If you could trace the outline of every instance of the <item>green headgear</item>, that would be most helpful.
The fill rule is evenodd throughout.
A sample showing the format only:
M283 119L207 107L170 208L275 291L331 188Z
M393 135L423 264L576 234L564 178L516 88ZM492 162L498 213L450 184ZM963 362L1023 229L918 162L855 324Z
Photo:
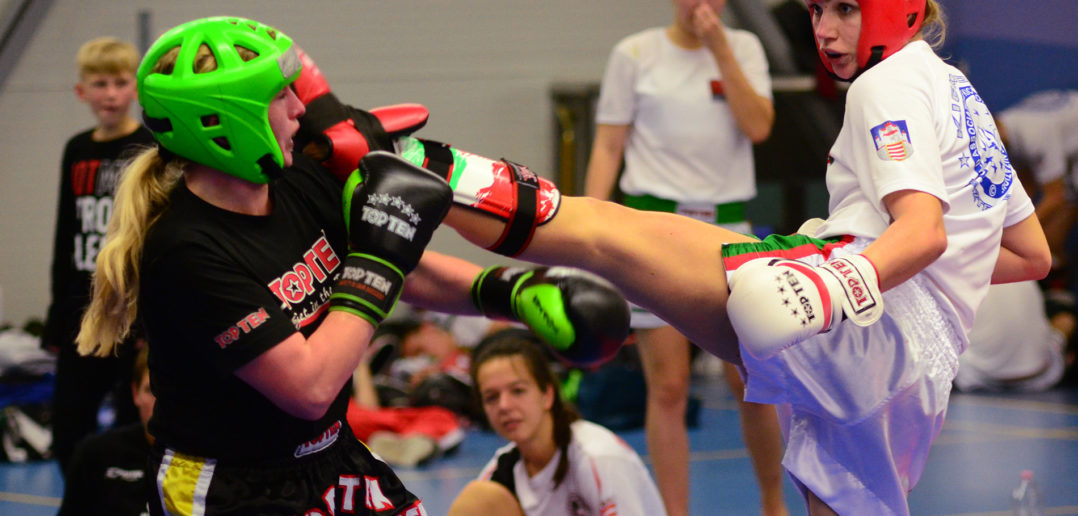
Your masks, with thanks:
M291 38L273 28L251 20L232 17L210 17L191 21L173 28L157 39L147 52L137 71L137 89L145 123L158 143L169 152L255 183L265 183L280 174L284 163L282 152L268 121L268 108L274 97L298 77L302 66ZM202 44L209 48L217 62L217 69L199 74L195 70L197 53ZM154 66L167 52L179 48L172 73L153 72ZM246 62L241 56L238 47L252 51L258 56Z

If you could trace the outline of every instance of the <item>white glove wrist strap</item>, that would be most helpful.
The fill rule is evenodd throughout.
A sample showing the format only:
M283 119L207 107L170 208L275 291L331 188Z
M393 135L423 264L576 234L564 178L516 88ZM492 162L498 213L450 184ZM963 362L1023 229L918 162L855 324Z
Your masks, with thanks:
M834 277L841 286L842 295L841 299L844 314L859 326L868 326L878 321L883 313L883 300L879 285L878 276L872 263L862 255L857 254L834 259L823 264L821 268Z

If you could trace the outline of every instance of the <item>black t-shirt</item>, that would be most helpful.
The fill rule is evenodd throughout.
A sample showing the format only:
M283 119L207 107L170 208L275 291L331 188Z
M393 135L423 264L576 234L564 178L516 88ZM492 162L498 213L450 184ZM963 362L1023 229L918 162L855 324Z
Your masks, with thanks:
M145 476L150 448L141 422L90 436L83 440L74 451L65 476L64 496L57 516L99 515L122 516L138 516L146 514L148 489Z
M96 258L104 239L108 221L112 213L113 196L119 175L128 160L145 147L153 144L152 133L140 126L136 131L126 136L109 141L99 142L92 139L93 129L79 133L68 140L63 153L60 179L51 274L51 302L47 316L47 326L42 339L45 346L71 346L83 310L89 299L89 291Z
M346 252L346 237L341 205L341 187L321 166L298 154L293 167L271 186L272 213L265 216L243 215L218 208L193 195L182 182L173 192L168 209L149 231L142 256L139 313L150 347L151 386L158 400L148 428L160 443L181 452L220 459L249 461L290 456L299 444L316 438L335 420L344 419L351 386L346 385L321 421L310 421L288 415L252 387L234 375L234 371L299 330L308 337L324 318L334 281Z

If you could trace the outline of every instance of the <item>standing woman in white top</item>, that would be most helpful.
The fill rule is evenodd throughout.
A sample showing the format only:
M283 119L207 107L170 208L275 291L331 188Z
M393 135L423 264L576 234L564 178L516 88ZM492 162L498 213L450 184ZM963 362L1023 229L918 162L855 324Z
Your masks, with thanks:
M942 427L952 381L975 314L991 282L1001 283L1043 278L1050 267L1051 255L1032 203L1010 165L989 111L963 73L938 58L925 38L938 41L943 25L937 0L808 0L815 35L823 62L838 77L854 81L848 91L843 126L828 159L829 218L821 224L804 225L800 234L757 239L676 215L635 210L585 197L562 198L558 212L536 231L519 257L529 261L576 265L607 277L632 301L656 313L704 349L742 366L748 401L779 404L787 444L783 464L803 494L811 514L909 514L907 496L922 474L930 445ZM445 222L477 245L488 245L500 236L503 224L481 214L456 210Z
M650 28L623 38L612 50L603 79L596 114L597 128L587 173L585 195L610 200L623 160L624 169L619 182L626 206L644 210L674 212L741 233L752 233L743 204L756 196L753 145L768 138L774 121L768 62L762 45L754 33L724 26L718 18L727 0L673 0L674 20L667 26ZM674 328L645 309L633 305L631 322L637 337L647 384L646 433L649 450L663 450L652 454L655 473L669 515L687 516L689 505L689 442L686 421L690 371L690 341ZM737 371L726 362L725 377L739 403L744 439L754 463L761 491L763 515L786 515L782 493L781 436L774 407L743 402L743 385Z
M574 410L561 399L557 382L538 340L525 331L509 330L489 337L475 349L471 370L473 382L491 427L510 443L498 450L483 469L478 479L467 485L450 508L450 516L484 515L573 516L662 516L666 514L656 486L643 462L634 450L607 428L581 419Z

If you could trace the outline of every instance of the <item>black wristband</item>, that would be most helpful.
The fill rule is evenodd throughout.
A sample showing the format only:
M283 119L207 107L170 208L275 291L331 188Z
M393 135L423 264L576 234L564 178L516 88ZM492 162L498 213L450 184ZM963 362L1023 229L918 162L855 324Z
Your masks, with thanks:
M364 318L377 326L390 312L399 298L404 286L404 275L399 269L388 262L371 255L352 253L345 258L343 266L338 276L329 302L331 311L345 311Z
M495 266L486 269L479 274L472 283L471 292L471 298L473 303L485 317L494 319L519 320L513 310L512 296L519 281L525 273L531 272L530 269L500 266Z
M487 249L498 254L515 257L528 247L538 225L537 212L541 187L538 176L529 170L526 166L504 159L500 160L505 164L514 186L514 195L516 199L516 205L499 239Z

